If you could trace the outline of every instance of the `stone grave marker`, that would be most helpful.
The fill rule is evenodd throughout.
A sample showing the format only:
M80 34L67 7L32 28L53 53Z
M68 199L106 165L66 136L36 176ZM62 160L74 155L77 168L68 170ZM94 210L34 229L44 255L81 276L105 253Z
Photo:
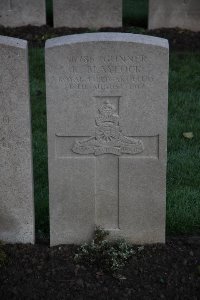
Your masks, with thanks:
M149 29L164 28L172 28L177 27L194 31L200 31L200 1L198 0L149 0Z
M78 28L90 28L113 27L122 27L122 0L53 0L54 27L62 27L62 26Z
M45 0L33 0L35 1L29 0L0 0L0 25L2 25L8 27L15 27L20 26L31 25L40 26L46 24L46 5Z
M46 44L46 70L47 92L49 168L50 210L50 227L51 245L70 243L81 243L91 238L95 225L100 226L109 231L112 237L122 237L132 242L142 243L165 242L165 193L167 142L168 67L168 42L163 39L139 35L115 33L95 33L62 37L49 40Z
M21 242L22 243L34 243L34 211L32 165L31 133L30 110L29 87L28 60L28 53L27 42L22 40L0 36L0 128L0 218L0 240L11 243Z

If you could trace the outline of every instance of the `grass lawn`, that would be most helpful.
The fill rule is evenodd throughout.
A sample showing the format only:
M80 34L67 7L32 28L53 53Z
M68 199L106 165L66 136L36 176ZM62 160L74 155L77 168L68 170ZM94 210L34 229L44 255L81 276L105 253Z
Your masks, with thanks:
M200 58L200 54L186 53L188 54L172 54L170 61L170 73L169 96L169 115L168 138L168 162L167 185L167 229L168 233L192 233L200 230L200 142ZM195 138L191 139L187 139L183 137L183 132L193 132Z
M200 228L200 150L199 144L200 138L200 122L199 118L200 114L200 54L184 53L172 53L170 59L169 107L168 150L167 194L167 234L182 234L199 232ZM44 49L34 48L30 50L30 69L31 91L33 135L35 193L36 211L36 231L39 236L48 236L49 232L48 209L48 188L47 153L46 120L44 68ZM183 133L192 131L194 135L194 139L189 139L183 137Z
M46 237L49 233L49 224L48 201L48 175L47 152L47 132L46 119L45 84L44 55L44 49L35 48L30 50L30 91L31 95L32 117L32 130L33 138L32 136L33 150L34 178L35 190L36 219L36 232L41 238L44 234Z

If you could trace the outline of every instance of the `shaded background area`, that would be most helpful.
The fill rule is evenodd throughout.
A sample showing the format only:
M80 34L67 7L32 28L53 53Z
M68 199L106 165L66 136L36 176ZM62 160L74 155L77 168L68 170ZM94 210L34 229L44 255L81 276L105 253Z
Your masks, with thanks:
M46 0L46 5L47 19L47 23L48 25L53 26L53 0Z
M136 26L147 27L148 15L148 0L123 0L123 25L128 26ZM51 26L53 26L53 0L46 0L47 12L47 24Z
M148 0L123 0L123 24L126 26L134 26L143 27L147 28L148 24Z

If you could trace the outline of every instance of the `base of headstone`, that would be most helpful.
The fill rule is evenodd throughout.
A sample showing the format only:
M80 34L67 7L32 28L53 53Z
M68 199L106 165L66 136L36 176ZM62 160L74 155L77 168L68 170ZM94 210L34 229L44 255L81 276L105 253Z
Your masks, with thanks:
M46 1L44 0L0 0L0 25L2 25L6 27L16 27L30 25L37 26L41 26L46 24Z
M184 29L195 31L200 31L200 0L149 0L149 18L148 27L149 29L168 28L174 28L178 27Z
M96 29L108 27L122 27L122 0L53 0L53 9L54 23L54 27L60 27L83 28L91 28Z

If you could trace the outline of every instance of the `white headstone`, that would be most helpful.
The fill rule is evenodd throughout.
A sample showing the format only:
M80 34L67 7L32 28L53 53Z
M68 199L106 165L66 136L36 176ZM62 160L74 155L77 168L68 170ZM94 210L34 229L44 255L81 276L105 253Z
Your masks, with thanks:
M0 240L11 243L19 242L24 243L34 243L34 213L33 190L32 165L31 133L30 110L29 87L28 60L28 53L27 42L22 40L0 36L0 158Z
M61 26L76 28L90 28L113 27L122 27L122 0L53 0L54 27L63 27Z
M46 69L47 91L49 170L50 208L50 229L51 245L70 243L81 243L91 238L95 225L100 226L110 231L111 237L122 237L132 242L139 243L165 242L165 196L167 137L168 70L168 42L163 39L139 35L115 33L95 33L56 38L46 42Z
M149 29L164 28L172 28L177 27L194 31L200 31L200 0L149 0Z
M0 0L0 25L2 25L8 27L15 27L20 26L31 25L40 26L46 24L46 5L45 0Z

